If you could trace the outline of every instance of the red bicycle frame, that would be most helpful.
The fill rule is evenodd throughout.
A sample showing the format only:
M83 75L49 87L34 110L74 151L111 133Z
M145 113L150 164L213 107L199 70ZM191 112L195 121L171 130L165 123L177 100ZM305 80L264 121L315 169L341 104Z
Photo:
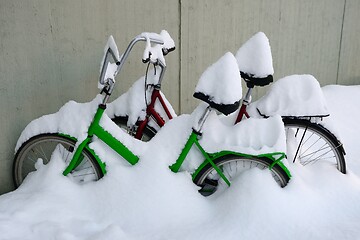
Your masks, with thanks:
M235 121L234 125L240 122L244 117L245 116L246 118L250 118L250 117L246 110L248 105L250 104L251 100L251 96L252 88L248 88L248 90L245 97L242 102L242 104L237 117Z
M142 136L145 128L149 121L151 116L160 127L164 126L165 122L165 121L155 109L155 103L157 99L158 99L168 118L171 119L173 118L165 102L160 93L160 86L156 85L155 84L151 97L151 101L146 110L146 118L142 121L140 121L134 138L141 139Z
M156 85L152 93L151 97L151 101L150 103L147 107L146 112L147 113L145 119L141 121L139 121L137 130L135 136L135 138L140 140L142 137L146 126L149 122L151 117L153 118L159 127L160 127L164 126L165 122L165 121L155 109L155 104L156 100L158 100L166 114L169 119L172 119L173 117L170 112L163 98L160 93L160 86ZM251 118L250 117L246 110L251 101L251 96L252 88L248 88L248 90L245 97L242 102L238 115L235 121L234 125L240 122L244 117L244 116L247 118Z

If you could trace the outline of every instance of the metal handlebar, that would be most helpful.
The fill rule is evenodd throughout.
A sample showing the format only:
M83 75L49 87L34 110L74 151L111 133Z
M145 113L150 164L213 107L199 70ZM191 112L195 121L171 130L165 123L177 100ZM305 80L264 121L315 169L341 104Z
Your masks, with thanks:
M147 41L150 45L155 44L162 45L162 50L159 56L163 56L164 52L168 53L176 48L173 41L169 34L163 30L161 33L161 35L156 33L143 33L137 36L130 42L125 51L123 55L118 59L113 56L116 61L117 68L116 69L113 76L115 78L122 69L126 60L128 57L133 47L137 42L142 41ZM114 88L115 80L106 82L102 92L105 92L105 96L103 100L103 104L106 104ZM165 60L161 57L156 59L155 64L161 67L161 73L159 77L159 85L160 85L164 75L166 68L166 64L161 60Z
M163 44L164 43L162 39L159 39L151 37L148 38L144 36L140 35L136 37L129 43L129 44L127 48L121 58L119 62L120 62L118 66L117 70L115 74L115 76L120 72L130 52L135 44L140 41L147 41L147 39L149 39L151 43L159 44Z

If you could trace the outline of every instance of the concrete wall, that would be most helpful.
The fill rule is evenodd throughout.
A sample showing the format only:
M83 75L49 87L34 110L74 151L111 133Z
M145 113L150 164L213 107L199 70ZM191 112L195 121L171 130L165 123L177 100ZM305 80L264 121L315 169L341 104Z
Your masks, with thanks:
M0 194L13 189L11 174L13 153L16 141L24 127L33 119L45 114L55 112L66 102L71 99L81 102L91 100L97 92L97 83L99 64L108 35L113 34L121 51L135 35L145 31L158 32L163 29L167 29L176 42L177 50L166 58L168 67L163 90L177 112L190 113L198 103L192 96L193 90L201 73L227 51L235 52L250 36L259 31L265 32L270 39L274 61L275 78L295 73L311 73L323 84L360 84L359 44L360 34L360 1L354 0L286 0L241 0L204 1L184 0L135 0L131 1L121 0L62 0L0 0L0 127L2 134L0 141ZM141 62L142 46L138 45L119 79L114 97L126 90L137 79L144 74L145 67ZM260 96L266 90L258 89L255 96Z

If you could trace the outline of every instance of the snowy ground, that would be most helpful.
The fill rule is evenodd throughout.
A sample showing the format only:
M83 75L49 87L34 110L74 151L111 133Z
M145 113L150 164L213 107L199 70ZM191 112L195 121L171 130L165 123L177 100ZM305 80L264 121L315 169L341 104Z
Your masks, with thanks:
M61 176L62 162L55 152L51 163L41 168L26 180L22 186L16 191L0 196L0 239L57 239L62 240L85 239L261 239L360 239L360 161L357 157L360 151L357 145L360 141L360 129L357 125L360 114L358 103L360 99L360 86L345 87L341 86L328 86L323 88L332 117L341 139L345 146L348 174L343 175L334 168L313 165L305 168L296 164L289 164L293 177L287 187L280 189L270 176L260 171L251 171L241 176L233 182L231 188L207 198L202 197L192 183L189 174L183 173L174 174L168 170L168 162L159 160L153 156L148 156L133 167L115 162L109 162L107 175L97 182L80 186L73 183L66 177ZM166 148L168 143L164 141L164 146L157 146L159 151Z

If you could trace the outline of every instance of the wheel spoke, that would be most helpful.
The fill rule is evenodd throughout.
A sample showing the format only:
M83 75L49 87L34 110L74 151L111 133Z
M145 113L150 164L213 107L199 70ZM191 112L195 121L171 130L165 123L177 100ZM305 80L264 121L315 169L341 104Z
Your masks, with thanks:
M287 154L294 157L294 162L298 159L302 165L312 164L318 162L326 162L336 166L338 170L345 174L346 171L345 162L342 150L340 149L341 145L333 135L332 133L322 126L316 123L313 123L308 120L296 119L284 119L285 127L287 134L288 151L295 150L297 149L296 153L287 152ZM300 139L303 135L304 139Z
M305 151L306 152L302 153L306 155L301 155L301 158L305 158L309 156L311 156L311 157L317 153L318 153L326 149L331 149L324 153L325 154L326 154L332 151L332 150L329 146L325 146L327 145L326 143L322 145L322 147L317 150L316 150L312 152L308 153Z
M43 135L35 136L23 144L16 155L14 166L14 174L16 182L16 186L20 185L25 177L31 172L35 170L34 166L38 158L42 158L46 163L50 161L53 150L57 151L64 162L68 163L71 158L74 149L76 145L76 142L65 137L59 136L55 134L45 134ZM98 166L96 160L85 148L82 153L82 162L69 174L73 176L75 182L82 183L99 179L102 175L101 169Z

